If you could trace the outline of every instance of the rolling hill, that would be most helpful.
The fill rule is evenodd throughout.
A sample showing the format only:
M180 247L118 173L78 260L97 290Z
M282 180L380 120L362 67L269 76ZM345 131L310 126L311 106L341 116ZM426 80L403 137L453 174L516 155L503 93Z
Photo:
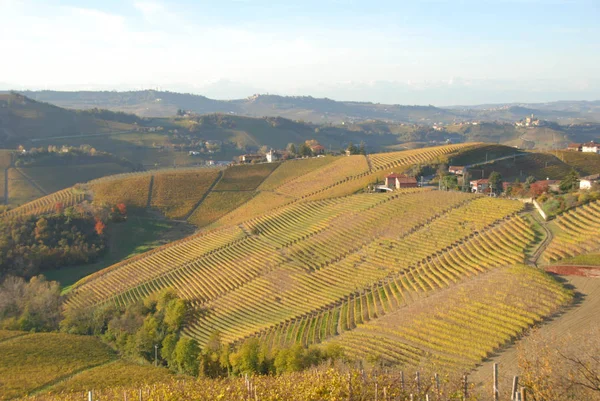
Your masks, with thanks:
M445 107L397 105L362 102L337 101L325 98L316 98L305 96L252 95L244 99L226 100L215 100L199 95L150 90L121 92L109 91L90 91L70 92L48 91L26 91L22 93L27 96L63 107L78 109L100 108L131 113L148 117L166 117L174 115L178 109L189 110L199 114L218 113L234 114L257 117L266 116L276 116L319 123L339 123L346 121L380 120L409 123L451 123L457 121L489 121L514 122L532 114L548 120L566 122L600 122L600 109L599 102L553 102L541 104L511 104Z
M194 234L122 260L80 279L66 295L66 307L88 311L100 305L132 306L167 287L172 289L193 308L182 330L186 338L195 339L201 348L208 348L217 332L221 342L236 351L252 340L262 349L274 350L297 346L313 349L339 349L352 364L357 361L380 368L446 374L467 373L510 346L533 327L560 324L560 314L579 297L537 266L600 251L597 234L600 217L598 200L566 213L551 223L542 222L523 202L430 188L409 188L387 193L372 193L364 190L390 172L401 173L422 164L434 167L451 160L474 164L515 153L513 148L483 143L468 143L377 154L315 158L216 169L196 168L129 173L102 178L38 199L8 213L38 214L47 212L57 200L74 205L84 198L99 205L122 202L145 211L159 210L170 218L195 222L201 229ZM73 383L74 391L81 391L83 379L95 384L94 372L103 377L110 365L88 369L85 373L56 387L59 391ZM530 163L533 169L546 169L546 158L556 155L531 153L506 161ZM167 384L148 387L148 391L169 391L174 394L185 385ZM201 391L215 395L219 393L219 381L203 382ZM136 389L125 380L126 389L106 389L104 394L133 394ZM583 171L592 167L587 157L573 157L571 162ZM333 370L311 378L314 382L333 374ZM119 366L121 372L133 371L133 367ZM238 389L234 378L227 385ZM171 380L158 377L152 381Z

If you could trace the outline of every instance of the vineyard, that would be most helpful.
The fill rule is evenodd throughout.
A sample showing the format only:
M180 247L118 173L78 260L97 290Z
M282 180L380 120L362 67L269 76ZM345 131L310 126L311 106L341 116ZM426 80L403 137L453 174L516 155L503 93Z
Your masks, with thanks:
M332 340L343 347L349 357L377 362L385 365L398 364L418 367L427 364L435 366L441 371L462 371L469 370L504 344L516 337L529 327L556 311L562 305L571 299L571 294L557 282L539 270L524 266L494 270L479 277L416 302L399 311L386 314L382 317L359 324L355 330L346 332ZM381 299L381 305L370 305L373 309L378 310L385 306L386 299Z
M220 171L212 169L204 169L203 171L193 172L173 172L157 174L153 177L153 182L150 207L158 208L166 217L173 219L180 219L186 217L207 192L218 177Z
M110 206L119 203L125 203L125 205L143 208L147 206L149 195L150 185L153 177L149 174L130 174L121 179L101 179L92 181L88 186L93 193L93 202L100 205L106 205Z
M464 150L477 145L478 144L469 143L471 144L460 144L412 150L397 152L373 154L368 156L371 162L372 169L377 170L387 170L402 166L432 162L436 160L443 161L442 158L447 155L460 150Z
M57 205L60 205L64 208L76 205L84 200L85 196L84 192L75 188L68 188L37 199L18 207L4 213L4 216L9 216L32 215L36 216L56 212Z
M596 201L571 210L564 213L551 223L551 228L555 233L554 238L543 254L543 260L549 263L590 252L598 251L600 248L600 237L598 234L600 231L600 201Z
M523 262L523 251L534 236L522 219L512 216L523 207L519 202L497 200L463 193L411 189L389 194L361 194L347 197L289 204L240 224L209 231L129 260L90 276L75 285L68 302L75 307L110 302L124 305L139 300L166 287L172 287L194 304L199 316L187 326L186 333L204 344L217 329L226 343L234 343L254 334L289 338L296 331L304 333L296 336L305 345L323 340L328 334L339 334L337 327L350 327L338 313L361 296L369 300L368 291L387 293L386 302L391 304L394 296L397 306L407 303L402 294L406 293L409 299L421 296L415 294L434 291L491 268ZM382 315L384 308L376 313L374 303L364 319ZM309 321L314 330L312 335L304 326ZM390 280L395 280L401 286L392 288Z

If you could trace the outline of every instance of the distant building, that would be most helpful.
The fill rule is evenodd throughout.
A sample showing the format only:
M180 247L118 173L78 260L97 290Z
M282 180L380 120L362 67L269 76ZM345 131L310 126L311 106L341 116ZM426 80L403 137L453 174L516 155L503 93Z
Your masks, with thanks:
M277 161L281 159L281 154L271 149L270 151L266 153L266 156L267 162L271 163Z
M582 144L578 143L570 143L567 148L567 150L572 151L581 152L582 150Z
M264 160L265 158L264 156L257 154L247 154L240 156L239 159L241 163L246 163L259 162Z
M524 119L515 123L516 126L521 127L528 127L541 126L545 125L545 122L539 119L534 117L534 114L531 114L531 116Z
M403 174L397 174L393 173L385 176L385 186L388 188L404 189L405 188L417 188L418 184L416 178L407 176Z
M548 179L536 181L530 184L530 191L537 196L538 196L549 191L559 191L560 181L558 180L553 180Z
M480 179L476 180L470 181L471 192L476 193L486 193L489 188L489 180L487 179Z
M600 174L594 174L596 175L592 175L580 178L580 189L591 189L592 186L596 183L600 183Z
M310 146L310 148L314 155L320 155L325 153L325 147L319 144L318 144Z
M596 143L593 141L590 142L582 144L582 152L586 152L600 154L600 144Z
M464 174L466 171L466 167L462 166L450 166L449 169L449 173L457 175L464 175Z
M198 151L190 151L187 153L191 156L199 156L200 154L200 152Z

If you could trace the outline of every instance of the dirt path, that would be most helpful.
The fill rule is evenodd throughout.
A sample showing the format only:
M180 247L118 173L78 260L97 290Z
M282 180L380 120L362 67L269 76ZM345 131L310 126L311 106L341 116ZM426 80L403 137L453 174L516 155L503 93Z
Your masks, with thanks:
M149 189L146 208L148 209L151 207L152 197L153 188L154 182L154 176L153 174L150 178Z
M549 334L556 337L572 335L576 336L587 332L593 328L600 326L600 278L569 276L570 277L558 277L564 281L565 285L573 287L577 294L575 303L561 315L541 325L539 331L543 334ZM491 393L492 368L494 362L499 363L499 383L502 399L509 399L510 385L513 375L519 375L517 349L516 345L512 345L486 361L470 375L470 379L476 386L477 392L484 396L489 397ZM520 341L527 342L527 336Z
M545 237L538 247L528 260L529 264L534 265L532 266L538 267L538 262L541 256L546 249L552 241L554 236L552 232L548 229L546 221L541 220L538 214L534 211L531 215L534 220L539 223L540 226L545 233Z

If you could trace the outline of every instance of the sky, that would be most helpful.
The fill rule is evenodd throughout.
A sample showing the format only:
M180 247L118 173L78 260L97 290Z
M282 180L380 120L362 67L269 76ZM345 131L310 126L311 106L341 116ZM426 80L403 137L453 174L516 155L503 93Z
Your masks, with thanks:
M118 0L74 1L0 0L0 89L109 90L158 89L201 94L217 99L242 98L257 93L327 97L338 100L350 100L400 104L427 104L442 105L600 99L600 0L497 0L429 1L416 0L368 1L334 0L271 1L263 0L156 0Z

